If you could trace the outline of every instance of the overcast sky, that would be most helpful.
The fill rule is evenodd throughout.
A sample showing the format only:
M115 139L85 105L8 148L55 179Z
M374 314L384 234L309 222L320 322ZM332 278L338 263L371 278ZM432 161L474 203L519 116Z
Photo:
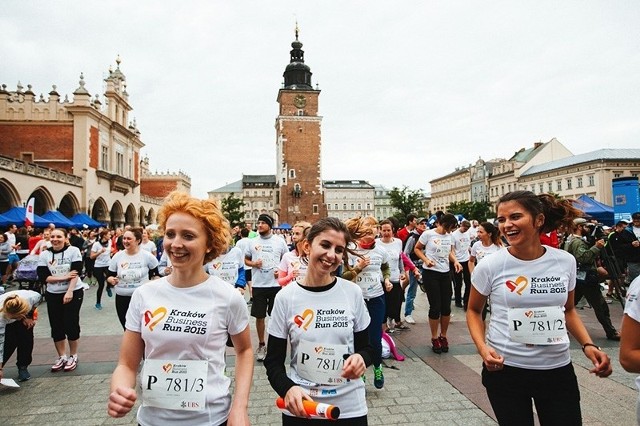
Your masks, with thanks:
M279 109L276 101L298 20L306 64L311 67L313 84L319 83L324 179L364 179L373 184L429 189L429 181L479 159L508 158L517 150L555 137L576 155L601 148L638 148L640 137L640 3L636 1L308 1L99 1L43 1L3 0L0 16L0 81L14 91L18 81L46 95L54 83L63 97L76 89L82 71L90 94L103 93L103 80L119 53L133 112L153 171L181 170L192 177L192 194L206 198L206 192L240 179L242 174L275 174L275 119Z

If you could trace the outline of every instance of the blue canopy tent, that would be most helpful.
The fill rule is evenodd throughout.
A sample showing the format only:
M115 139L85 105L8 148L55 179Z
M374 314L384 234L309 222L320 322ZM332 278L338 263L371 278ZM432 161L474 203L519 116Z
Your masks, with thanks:
M591 198L586 195L581 195L574 203L575 207L583 211L588 216L607 226L614 226L614 211L613 207L608 206Z
M105 225L97 221L92 218L84 213L79 213L70 218L70 221L77 227L82 227L86 225L89 228L97 228Z
M42 215L42 219L49 221L49 223L53 223L56 227L63 228L68 228L77 227L75 224L58 211L51 210Z
M9 210L1 214L8 220L8 224L14 224L18 226L24 226L26 215L26 207L14 207ZM37 215L34 214L34 226L39 227L47 227L50 222Z
M0 214L0 226L7 226L11 224L10 220L6 217L4 215Z
M280 229L289 230L293 227L289 224L287 223L283 223L276 227L276 229Z

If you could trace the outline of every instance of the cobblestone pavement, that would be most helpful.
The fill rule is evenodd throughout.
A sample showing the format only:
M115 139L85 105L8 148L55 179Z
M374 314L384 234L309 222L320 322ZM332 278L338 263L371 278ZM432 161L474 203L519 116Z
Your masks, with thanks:
M367 381L367 401L369 408L369 425L483 425L496 424L479 376L481 364L467 331L463 310L455 308L449 335L451 349L448 354L436 355L431 352L426 312L427 306L426 297L419 293L414 314L417 323L411 329L393 334L399 349L408 357L402 362L386 360L385 389L377 390ZM56 355L50 338L45 303L40 307L40 318L35 333L34 361L30 369L32 380L23 383L20 389L0 389L0 424L77 425L136 424L135 410L123 419L112 419L105 413L110 376L116 363L122 332L115 310L114 299L103 295L103 311L95 311L95 286L86 292L81 314L82 333L78 369L69 373L51 373L49 368ZM581 392L584 425L635 425L635 405L638 395L634 383L635 375L624 372L618 364L618 343L607 341L590 308L579 312L595 342L605 348L613 360L614 374L609 379L598 379L588 373L589 364L576 344L572 351ZM263 366L257 362L248 412L253 425L279 425L281 415L274 402L277 395L269 386ZM5 368L5 377L17 377L14 355ZM619 322L622 312L619 305L610 305L614 322ZM228 373L233 376L234 353L230 349Z

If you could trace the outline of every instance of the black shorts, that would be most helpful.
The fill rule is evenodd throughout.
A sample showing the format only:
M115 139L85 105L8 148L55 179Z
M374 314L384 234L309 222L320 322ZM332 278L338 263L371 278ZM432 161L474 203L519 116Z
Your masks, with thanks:
M246 268L245 271L245 279L247 283L250 283L252 280L252 272L251 268Z
M281 290L280 286L276 287L258 288L253 287L253 302L251 308L251 316L260 319L265 318L267 314L271 314L273 307L276 294Z

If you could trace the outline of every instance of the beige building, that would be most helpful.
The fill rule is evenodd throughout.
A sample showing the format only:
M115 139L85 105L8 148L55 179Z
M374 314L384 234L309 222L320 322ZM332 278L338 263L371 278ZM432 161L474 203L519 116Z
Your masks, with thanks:
M276 226L280 225L279 217L275 209L277 192L276 189L276 179L275 175L243 175L242 179L213 190L208 192L209 199L217 200L220 202L231 195L237 198L241 198L244 203L243 209L245 223L250 225L255 228L259 214L265 213L271 215L276 221Z
M324 180L325 200L327 207L329 216L338 218L342 220L354 217L375 216L375 187L363 180Z
M67 95L62 99L54 85L46 100L42 93L38 98L29 84L26 91L19 83L15 91L9 91L4 84L0 89L0 212L25 204L30 197L35 198L35 214L41 214L50 210L58 210L68 217L80 212L88 214L96 220L118 226L125 224L140 225L155 223L157 211L166 193L143 193L141 183L144 179L142 168L148 169L148 160L142 165L140 151L144 146L135 120L130 120L131 107L125 78L118 58L116 70L109 70L102 102L98 95L92 96L85 87L84 75L80 75L79 85L70 101ZM175 188L190 189L190 178L182 173Z
M389 196L390 190L381 185L374 185L374 215L378 221L380 221L394 215L398 210L391 205L391 200Z
M537 194L551 192L559 195L564 198L577 198L582 195L586 195L602 203L613 206L612 191L612 178L631 176L636 177L640 176L640 149L601 149L594 151L569 157L531 167L521 173L518 182L519 189L529 190Z
M435 179L430 181L431 189L431 196L430 207L432 211L442 210L446 211L449 205L454 202L466 201L470 201L471 179L471 166L458 168L453 172L440 178Z
M539 142L535 143L532 147L527 149L523 148L517 152L508 160L500 162L493 167L491 175L488 180L489 190L489 202L495 204L502 195L517 189L521 189L518 183L520 175L525 171L534 166L569 157L574 155L555 138L554 138L545 143Z

